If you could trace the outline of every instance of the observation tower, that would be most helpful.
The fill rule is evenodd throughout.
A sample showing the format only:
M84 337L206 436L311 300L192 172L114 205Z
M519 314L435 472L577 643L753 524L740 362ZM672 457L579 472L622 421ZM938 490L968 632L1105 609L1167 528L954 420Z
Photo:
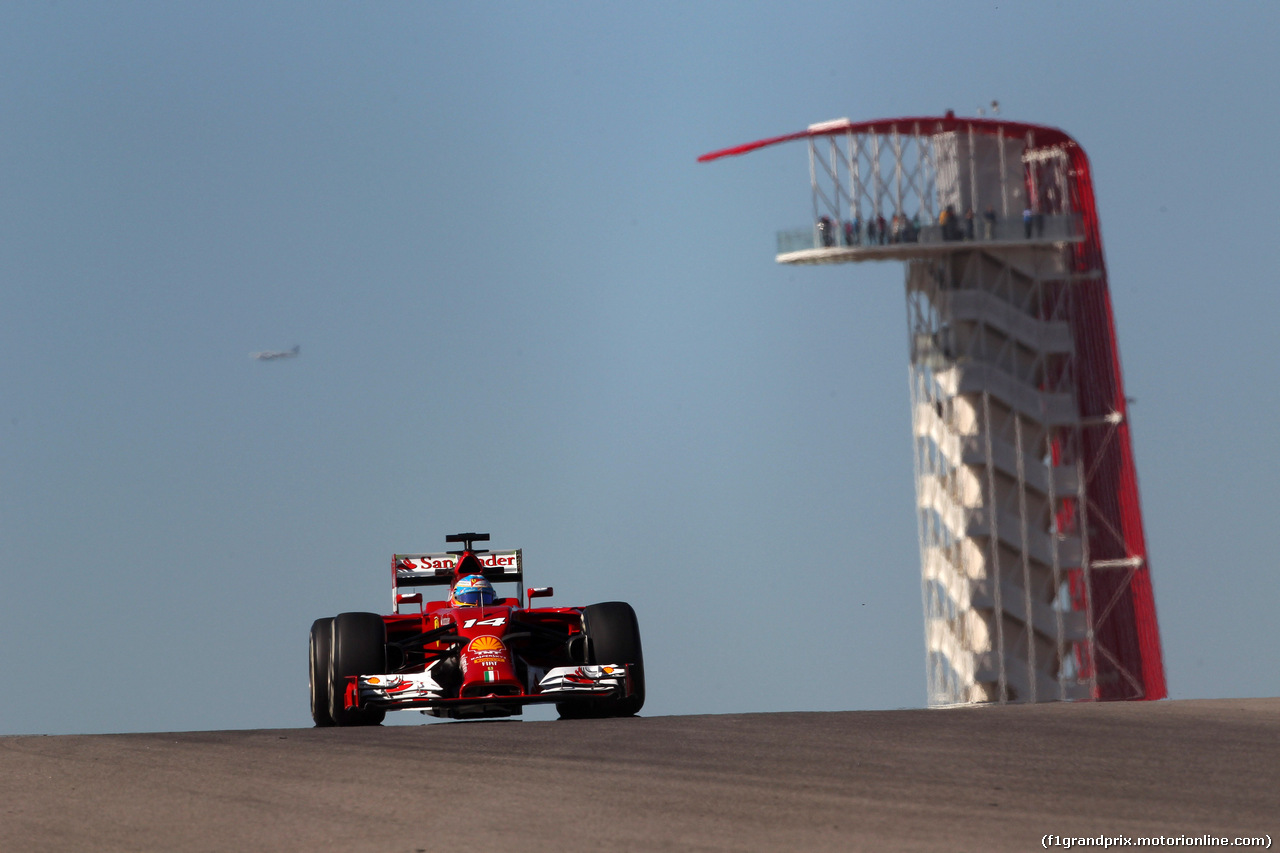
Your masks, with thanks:
M701 163L797 139L808 143L813 225L778 234L778 263L825 264L893 260L905 262L909 365L929 704L1160 699L1166 688L1115 329L1088 158L1078 143L1058 129L1000 120L959 118L947 115L860 122L843 119L816 124L803 131L705 154Z

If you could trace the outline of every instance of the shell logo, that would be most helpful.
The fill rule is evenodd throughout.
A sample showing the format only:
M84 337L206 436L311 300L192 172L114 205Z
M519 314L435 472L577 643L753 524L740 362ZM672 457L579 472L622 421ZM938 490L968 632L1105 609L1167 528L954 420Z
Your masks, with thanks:
M505 651L505 647L501 640L496 637L490 636L482 636L471 641L467 648L469 652L476 653L499 653Z

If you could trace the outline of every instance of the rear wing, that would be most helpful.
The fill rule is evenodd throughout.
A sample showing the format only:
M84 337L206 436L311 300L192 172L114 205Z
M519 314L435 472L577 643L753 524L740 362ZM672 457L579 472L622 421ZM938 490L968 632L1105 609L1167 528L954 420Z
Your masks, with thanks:
M427 554L397 554L393 556L393 596L402 587L414 587L434 585L452 585L457 567L462 555L458 553L431 553ZM521 549L481 552L473 555L480 565L485 578L492 582L514 582L520 585L523 580L522 557Z

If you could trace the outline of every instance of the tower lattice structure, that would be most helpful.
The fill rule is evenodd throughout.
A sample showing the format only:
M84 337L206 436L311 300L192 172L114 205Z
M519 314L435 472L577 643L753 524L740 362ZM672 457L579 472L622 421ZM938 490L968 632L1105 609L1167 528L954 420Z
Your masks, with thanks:
M929 704L1163 698L1166 688L1118 348L1089 163L1081 146L1059 129L998 120L957 118L946 116L857 122L846 119L704 155L703 162L797 139L808 141L813 226L778 234L778 262L792 265L904 260L928 692Z

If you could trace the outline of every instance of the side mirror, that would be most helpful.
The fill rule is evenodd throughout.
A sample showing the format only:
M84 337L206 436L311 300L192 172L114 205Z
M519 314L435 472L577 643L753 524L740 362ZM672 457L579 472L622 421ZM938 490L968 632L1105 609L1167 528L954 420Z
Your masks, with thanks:
M423 597L421 593L412 593L410 594L397 594L395 602L396 606L396 612L399 613L401 605L409 604L410 605L414 604L418 605L420 612L422 607Z
M537 588L527 588L527 597L531 600L536 598L549 597L554 594L554 587L541 587Z

